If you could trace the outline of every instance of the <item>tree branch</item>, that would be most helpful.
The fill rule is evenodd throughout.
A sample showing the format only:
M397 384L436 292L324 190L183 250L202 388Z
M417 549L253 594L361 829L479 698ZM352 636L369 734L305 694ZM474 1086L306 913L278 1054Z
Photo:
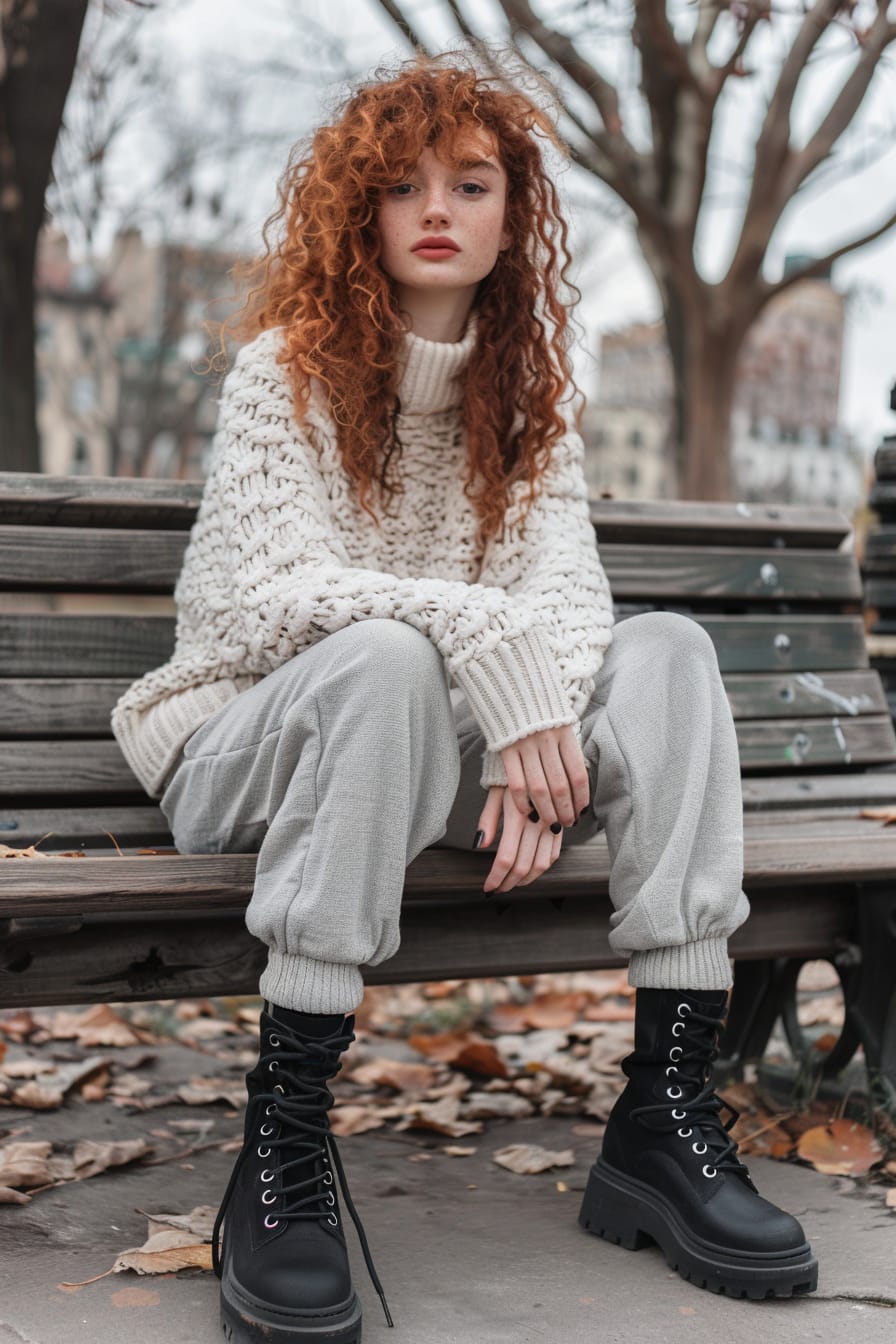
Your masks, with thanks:
M867 245L881 237L896 225L896 210L894 210L884 222L866 234L831 251L800 270L791 273L774 283L762 282L761 294L763 304L769 299L802 280L814 277L827 271L838 258Z
M398 28L406 39L413 47L432 56L432 51L419 35L404 13L401 7L392 0L375 0Z

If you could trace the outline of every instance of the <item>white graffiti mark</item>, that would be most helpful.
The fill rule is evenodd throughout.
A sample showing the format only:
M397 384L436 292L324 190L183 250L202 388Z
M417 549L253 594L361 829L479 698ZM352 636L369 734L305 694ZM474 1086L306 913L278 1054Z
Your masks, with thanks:
M869 710L873 708L873 703L869 695L844 696L825 686L822 678L817 673L808 672L795 675L794 682L812 694L828 702L843 712L855 717L863 710Z
M845 737L842 729L837 718L833 718L831 722L835 737L840 748L846 763L851 763L851 754L848 749Z

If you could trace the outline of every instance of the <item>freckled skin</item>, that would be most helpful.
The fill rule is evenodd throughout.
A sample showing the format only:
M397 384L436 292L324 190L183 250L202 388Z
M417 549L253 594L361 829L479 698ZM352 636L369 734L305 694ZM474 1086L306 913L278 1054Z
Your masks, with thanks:
M482 160L472 167L457 168L439 159L433 149L425 149L409 178L383 190L378 218L381 247L380 266L393 281L400 306L413 313L427 297L455 302L459 309L470 310L478 283L492 271L500 251L511 242L504 228L507 178L504 168L489 146L471 146L470 159ZM412 250L421 238L436 235L450 238L461 249L436 258L423 257Z

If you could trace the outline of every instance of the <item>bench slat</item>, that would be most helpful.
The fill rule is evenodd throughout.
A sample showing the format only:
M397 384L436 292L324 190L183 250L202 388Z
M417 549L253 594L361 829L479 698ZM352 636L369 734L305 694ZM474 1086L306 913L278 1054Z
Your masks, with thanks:
M616 598L720 597L756 600L816 599L829 605L845 601L862 601L861 578L854 554L833 551L715 548L710 552L693 546L668 546L659 551L654 545L608 543L601 546L602 560ZM90 530L88 546L83 528L11 525L0 528L0 586L8 589L95 592L171 593L182 565L188 536L182 532L98 528Z
M104 678L82 679L61 677L28 679L0 678L0 738L101 737L111 735L110 718L112 707L132 682L126 678ZM872 670L853 672L835 672L822 677L817 674L728 674L723 678L735 719L829 717L833 714L850 714L850 706L856 715L889 713L889 707L878 673Z
M255 994L268 950L248 933L241 912L228 919L141 918L139 926L122 921L44 933L30 927L0 938L0 953L7 969L1 998L5 1007L110 1002L232 994ZM482 901L435 905L408 905L402 916L402 942L396 955L378 967L363 969L367 984L452 978L608 968L625 964L608 945L610 901L591 897L549 904L543 899L501 903ZM739 959L824 955L851 936L854 920L851 890L831 886L812 893L811 918L806 918L806 895L803 887L751 894L752 916L730 939L730 952Z
M871 715L853 718L776 720L746 720L736 724L742 769L752 770L850 764L878 764L896 760L896 738L889 715ZM62 739L52 740L30 739L0 741L4 765L0 782L0 796L35 795L53 796L129 794L142 791L114 739Z
M851 532L850 520L839 510L819 507L677 501L596 500L590 501L591 516L603 541L651 541L684 539L688 544L729 545L734 537L742 544L773 544L778 537L785 545L836 548ZM103 527L136 527L190 529L202 494L202 483L170 480L54 476L0 472L0 523Z
M0 916L115 915L131 917L143 912L209 913L241 910L251 897L256 855L226 854L27 860L5 860L0 891ZM896 863L896 833L871 822L855 823L863 831L860 845L844 843L844 833L829 835L823 821L807 834L754 834L744 828L744 883L747 890L890 878ZM420 854L406 870L405 902L437 903L484 897L481 887L493 857L431 847ZM583 887L594 895L608 895L609 857L603 834L583 845L568 848L536 883L508 894L519 900L582 895Z
M57 808L28 808L0 806L0 842L16 848L26 847L48 837L39 847L44 852L100 845L104 835L110 832L122 849L154 845L170 846L172 842L167 820L158 807L145 800L142 805L131 806L110 804L99 807L86 805ZM110 853L115 849L111 839L107 843Z
M173 649L175 620L161 615L132 616L29 613L0 613L0 677L46 677L58 673L70 676L135 677L167 661ZM787 614L777 616L700 614L693 617L713 638L722 672L773 671L812 668L815 672L864 669L869 666L861 616Z

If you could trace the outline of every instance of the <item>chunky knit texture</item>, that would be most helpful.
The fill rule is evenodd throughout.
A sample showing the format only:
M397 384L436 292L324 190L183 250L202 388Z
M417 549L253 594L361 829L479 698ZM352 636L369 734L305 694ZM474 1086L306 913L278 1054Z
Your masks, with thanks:
M582 440L570 429L554 447L538 500L522 525L525 482L514 485L503 540L490 539L482 555L474 547L477 517L462 488L466 454L458 374L475 351L477 325L472 318L461 341L439 344L408 333L402 347L397 428L402 491L381 514L380 528L360 506L338 454L336 432L321 391L316 386L301 425L296 420L288 372L278 361L279 331L265 331L240 351L223 387L208 476L176 588L176 642L172 659L131 685L112 710L112 729L128 762L149 795L160 797L183 745L200 725L242 691L315 642L355 621L382 617L406 621L426 635L444 657L450 682L464 689L485 738L481 786L507 784L500 750L537 730L569 724L578 730L612 633L613 605L589 518Z

